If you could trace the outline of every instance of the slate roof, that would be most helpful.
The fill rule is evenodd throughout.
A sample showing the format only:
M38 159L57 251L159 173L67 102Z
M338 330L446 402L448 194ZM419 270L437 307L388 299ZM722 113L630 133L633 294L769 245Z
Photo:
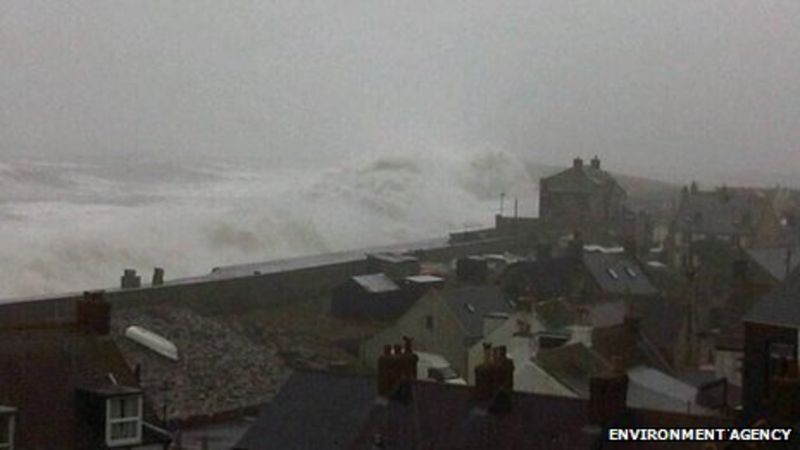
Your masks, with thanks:
M501 289L495 286L468 286L438 292L462 325L468 338L483 338L483 315L494 313L509 313L513 310L511 304L506 298Z
M555 192L576 193L590 194L599 188L605 185L619 185L615 179L607 172L601 169L597 169L587 164L585 164L580 167L573 166L563 171L549 177L544 178L543 181L547 186L548 190Z
M756 248L748 249L747 253L752 260L765 270L776 280L783 280L786 276L787 251L791 250L790 271L800 266L800 247L794 247L790 249L786 247L771 247L769 248Z
M264 341L251 339L239 323L200 315L190 309L165 305L147 307L120 309L114 312L112 328L117 346L130 367L142 366L141 385L148 400L160 412L164 406L163 389L166 382L170 388L167 405L169 417L173 420L186 420L201 419L263 404L273 398L279 387L290 375L291 371L272 339ZM172 361L125 337L124 331L131 325L141 326L160 335L174 343L179 351L180 361Z
M517 392L510 395L510 409L504 413L491 412L486 405L473 401L471 387L417 381L406 386L406 402L376 397L376 386L366 377L354 375L296 373L276 399L274 405L265 406L259 419L235 448L243 450L302 449L346 449L370 450L381 448L397 450L546 449L592 449L600 436L597 428L589 426L586 400ZM620 426L631 424L641 427L715 427L729 425L724 419L631 409L619 421ZM701 448L703 444L636 442L636 445L603 443L603 448Z
M692 193L683 195L674 222L675 230L728 235L748 235L753 233L756 227L770 207L770 201L764 194L753 190L739 189L721 189Z
M606 360L598 354L579 342L552 349L542 350L538 352L535 358L535 363L549 374L555 378L563 385L585 399L589 396L589 377L608 371L610 367Z
M119 385L136 387L135 379L117 347L110 338L88 334L71 325L0 329L0 404L17 408L18 412L16 435L17 445L21 448L56 448L64 450L86 448L87 443L80 443L87 433L79 431L87 425L78 420L76 394L79 389L103 392L114 387L109 375L113 375ZM147 432L145 441L158 442Z
M361 275L352 277L353 281L367 292L370 293L380 293L391 292L399 290L398 285L389 277L382 273L377 274Z
M353 441L375 402L377 387L374 376L340 375L322 372L302 371L294 374L281 389L273 401L263 407L256 422L245 434L235 448L251 450L298 450L302 449L329 450L345 448Z
M751 309L744 319L745 321L759 323L783 326L800 327L800 268L793 271L785 280L768 294Z
M651 366L668 373L672 371L671 367L651 341L638 330L631 327L627 324L622 324L609 327L592 329L592 348L606 359L610 359L616 356L622 358L624 365L628 368L641 365Z
M527 260L512 264L508 267L501 277L504 283L520 283L519 288L530 288L529 293L540 299L548 299L572 294L573 278L576 267L576 261L572 258L561 257L547 260Z
M595 281L605 293L620 295L632 295L645 296L658 294L658 290L653 285L637 261L623 254L611 253L589 252L583 254L583 261L584 265Z

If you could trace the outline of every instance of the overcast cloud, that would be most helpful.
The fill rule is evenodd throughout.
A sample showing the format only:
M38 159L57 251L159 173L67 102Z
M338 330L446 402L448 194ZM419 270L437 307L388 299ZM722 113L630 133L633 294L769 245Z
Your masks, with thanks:
M800 170L800 3L795 0L553 1L388 1L102 0L5 0L0 3L0 155L69 160L104 157L120 160L208 158L220 155L238 161L260 160L279 165L331 164L338 159L366 153L391 154L413 147L442 146L454 149L485 146L517 152L542 163L564 163L575 154L600 155L615 169L672 178L704 175L752 178L754 174L776 180Z

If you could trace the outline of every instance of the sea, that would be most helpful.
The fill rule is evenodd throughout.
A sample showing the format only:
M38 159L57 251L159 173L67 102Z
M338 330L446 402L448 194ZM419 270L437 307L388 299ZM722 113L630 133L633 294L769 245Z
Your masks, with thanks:
M231 162L223 158L186 162L132 162L127 158L73 162L26 159L0 160L0 298L6 299L116 286L123 270L132 267L148 279L154 267L164 267L167 279L206 274L213 267L440 237L450 232L488 226L501 209L511 215L513 199L518 199L520 216L536 214L537 178L518 155L490 149L466 152L428 150L400 155L359 155L331 163L302 165Z

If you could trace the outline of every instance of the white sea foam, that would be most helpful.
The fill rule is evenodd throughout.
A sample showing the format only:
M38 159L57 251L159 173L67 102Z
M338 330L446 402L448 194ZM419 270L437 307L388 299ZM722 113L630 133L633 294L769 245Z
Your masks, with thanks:
M309 170L290 168L256 169L249 167L210 165L164 168L147 166L122 168L86 165L66 165L26 161L7 162L0 165L0 203L0 246L3 250L0 297L23 296L116 285L123 268L136 268L147 277L154 266L166 267L167 277L203 274L216 266L441 236L449 231L489 224L498 208L499 193L520 197L522 214L535 212L535 186L520 159L502 152L487 150L456 154L443 149L405 153L401 156L364 157L344 162L338 167Z

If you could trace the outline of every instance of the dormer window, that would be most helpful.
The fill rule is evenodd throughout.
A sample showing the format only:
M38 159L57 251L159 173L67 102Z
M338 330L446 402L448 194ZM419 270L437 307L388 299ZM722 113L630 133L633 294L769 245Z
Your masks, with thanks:
M106 436L107 445L112 447L136 444L140 443L142 438L142 412L143 408L141 395L128 395L130 396L112 397L107 399Z
M0 450L13 450L14 448L15 416L13 408L8 408L0 406Z

